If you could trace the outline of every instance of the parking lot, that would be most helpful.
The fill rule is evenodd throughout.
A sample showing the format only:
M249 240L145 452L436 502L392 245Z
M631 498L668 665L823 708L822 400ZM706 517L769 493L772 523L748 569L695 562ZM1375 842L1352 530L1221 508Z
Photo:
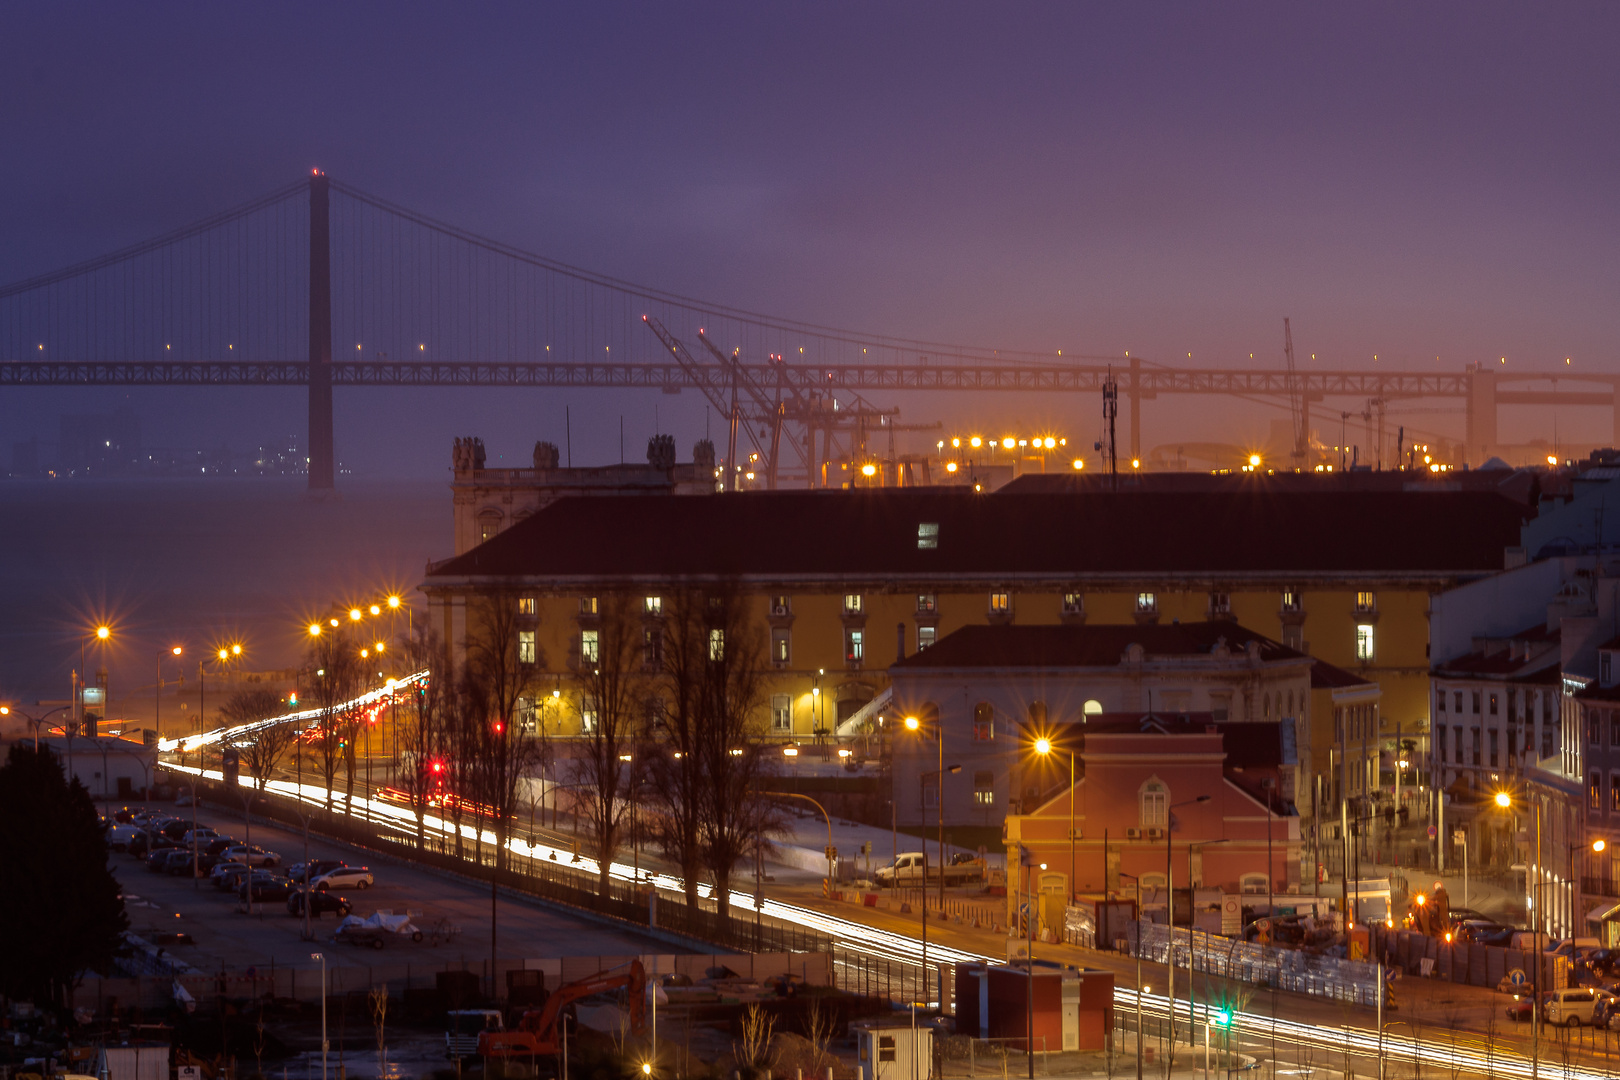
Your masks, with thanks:
M311 951L323 951L330 965L364 966L376 963L420 962L424 968L466 963L475 969L490 956L491 903L488 885L440 875L402 861L379 857L312 836L308 846L308 858L341 860L370 868L376 882L373 888L336 890L350 901L355 915L364 917L381 910L410 915L425 934L419 943L402 936L382 950L329 944L339 919L330 913L311 920L316 942L302 941L303 919L289 914L285 900L257 903L249 915L235 893L216 890L210 880L150 873L143 860L115 851L110 863L123 888L131 929L137 933L181 931L190 935L196 944L170 946L172 955L202 970L309 966ZM503 894L498 907L497 957L506 962L570 956L620 955L687 951L664 941ZM303 834L254 822L250 842L281 854L281 869L306 858ZM197 821L238 839L248 839L242 816L203 807ZM460 931L448 941L441 938L451 926ZM189 812L167 807L177 815Z

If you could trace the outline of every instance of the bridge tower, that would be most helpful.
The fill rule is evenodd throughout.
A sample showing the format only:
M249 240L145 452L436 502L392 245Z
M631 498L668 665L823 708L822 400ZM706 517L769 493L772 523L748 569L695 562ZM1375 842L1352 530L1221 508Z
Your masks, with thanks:
M1484 463L1493 454L1498 443L1497 420L1497 372L1483 370L1476 364L1467 374L1467 389L1465 423L1465 458L1474 468Z
M331 491L335 485L332 394L332 333L329 183L325 173L315 169L310 179L309 299L308 445L308 490L313 491Z

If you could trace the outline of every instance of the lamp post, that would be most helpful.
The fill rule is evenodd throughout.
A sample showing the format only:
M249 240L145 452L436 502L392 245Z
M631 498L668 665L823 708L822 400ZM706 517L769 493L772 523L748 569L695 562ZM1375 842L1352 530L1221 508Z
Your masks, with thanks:
M1166 852L1167 948L1166 962L1167 973L1168 1033L1166 1049L1166 1078L1169 1080L1171 1059L1173 1058L1175 993L1174 988L1174 909L1172 851L1173 811L1178 808L1211 802L1212 797L1206 794L1184 802L1167 805L1165 823ZM1189 951L1191 948L1191 937L1189 931ZM1189 1020L1191 1024L1191 1004Z
M952 765L947 769L943 761L943 727L935 711L932 718L937 747L938 771L933 774L936 780L936 813L938 833L939 873L939 892L943 918L945 903L945 861L943 820L944 810L943 787L945 775L959 773L961 765ZM927 918L928 896L926 845L924 840L923 878L921 891L922 897L922 962L929 984L933 982L927 958ZM908 731L919 732L924 724L920 717L913 715L904 718L904 725ZM923 806L922 823L926 829L926 806Z
M321 965L322 1036L321 1043L322 1065L322 1080L327 1080L327 1057L329 1049L329 1043L327 1027L327 973L324 953L311 953L311 959L320 961ZM309 907L306 895L305 908Z
M161 665L165 655L181 656L183 651L182 646L176 645L171 648L168 653L160 653L157 658L156 665L156 679L154 699L154 729L157 740L161 741L161 694L163 683L161 675Z
M72 708L72 704L56 707L36 717L17 709L7 706L0 706L0 716L9 715L14 712L28 722L34 728L34 749L37 754L39 750L39 727L44 723L46 718L54 713L64 711Z
M1542 867L1540 862L1541 842L1541 812L1540 801L1531 800L1535 826L1535 842L1534 891L1532 897L1535 918L1532 922L1533 952L1536 958L1532 980L1531 1026L1532 1030L1532 1080L1537 1080L1539 1073L1539 1053L1540 1031L1542 1025L1540 983L1543 966L1541 945L1540 922L1543 908L1537 897L1541 890ZM1508 791L1498 791L1494 797L1494 802L1499 808L1511 810L1514 804L1513 796Z
M1067 751L1069 767L1069 816L1068 835L1070 850L1069 891L1071 900L1076 892L1077 865L1076 838L1075 755L1071 746ZM1051 752L1052 744L1050 738L1042 737L1036 740L1034 746L1036 752L1044 756ZM1106 909L1107 899L1107 868L1105 864L1103 887L1103 903Z

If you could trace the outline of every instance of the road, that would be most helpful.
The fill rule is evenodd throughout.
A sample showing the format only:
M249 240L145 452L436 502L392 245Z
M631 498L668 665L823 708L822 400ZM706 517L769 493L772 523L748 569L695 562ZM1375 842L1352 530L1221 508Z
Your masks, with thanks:
M110 864L124 890L132 930L182 930L192 935L197 945L170 950L183 961L204 969L307 965L312 946L301 938L303 919L290 916L283 901L257 904L253 915L242 914L237 896L216 890L209 881L155 874L132 856L114 853ZM370 867L377 882L372 890L339 890L362 916L377 910L423 912L412 920L427 930L443 917L462 928L454 942L405 944L386 953L390 961L419 959L424 968L465 961L475 968L490 957L490 894L486 886L371 853L360 856L344 845L312 836L308 849L311 858L332 858ZM497 944L499 959L510 961L548 957L686 952L664 940L608 926L549 907L503 896L498 907ZM251 843L283 854L284 866L304 859L303 835L255 821ZM244 839L246 830L240 816L205 808L199 819L224 834ZM325 949L331 965L364 965L374 961L372 949ZM329 913L311 924L321 942L331 938L337 919Z

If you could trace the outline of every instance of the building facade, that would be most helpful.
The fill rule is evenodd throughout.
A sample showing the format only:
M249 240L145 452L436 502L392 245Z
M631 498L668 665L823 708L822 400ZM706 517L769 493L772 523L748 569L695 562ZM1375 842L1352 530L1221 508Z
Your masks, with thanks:
M1294 752L1309 724L1310 658L1234 623L1222 621L1164 625L972 626L955 631L935 645L889 667L893 698L888 709L894 815L899 825L914 827L944 822L946 826L997 825L1005 814L1027 811L1043 798L1052 783L1051 768L1036 768L1033 742L1105 716L1200 714L1219 724L1267 723L1281 725L1291 764L1283 773L1278 798L1291 803L1309 766Z
M1020 493L1020 480L995 493L920 488L871 491L766 492L681 498L653 495L558 499L452 559L428 568L429 625L454 651L465 641L468 597L492 589L524 598L536 687L558 691L547 720L560 735L578 731L583 712L571 675L590 650L590 624L601 596L612 593L634 597L650 632L658 626L664 596L678 588L723 584L744 590L772 669L760 730L784 741L829 737L888 688L888 667L966 626L1236 623L1379 685L1382 715L1417 729L1428 723L1428 610L1431 596L1501 568L1504 549L1517 541L1522 509L1501 496L1471 491Z

